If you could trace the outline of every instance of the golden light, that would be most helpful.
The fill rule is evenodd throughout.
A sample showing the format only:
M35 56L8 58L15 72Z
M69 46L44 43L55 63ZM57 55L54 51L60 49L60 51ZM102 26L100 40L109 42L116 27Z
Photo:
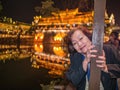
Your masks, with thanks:
M109 40L109 36L104 36L104 42L107 42Z
M55 35L57 36L54 37L54 41L57 42L61 42L65 36L67 34L63 33L59 33Z
M35 35L35 41L34 39L35 43L37 41L42 41L44 37L44 34L43 33L39 33Z
M41 44L35 43L34 46L34 50L37 52L42 52L43 50L43 45Z
M58 46L60 47L53 47L53 50L56 55L64 57L65 55L66 57L66 53L63 51L62 47Z
M119 35L118 39L120 40L120 32Z

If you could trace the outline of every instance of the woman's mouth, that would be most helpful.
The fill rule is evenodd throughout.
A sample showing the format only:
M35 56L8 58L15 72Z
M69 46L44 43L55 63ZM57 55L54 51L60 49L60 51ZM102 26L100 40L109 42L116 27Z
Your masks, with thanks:
M83 51L85 49L86 45L84 45L79 49Z

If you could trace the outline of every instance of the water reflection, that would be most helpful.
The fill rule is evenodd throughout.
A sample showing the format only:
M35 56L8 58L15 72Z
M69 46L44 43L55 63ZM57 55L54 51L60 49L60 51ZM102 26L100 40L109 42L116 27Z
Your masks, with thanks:
M34 46L35 53L36 52L50 54L52 54L63 57L67 57L67 50L65 46L60 44L45 44L39 43L35 43Z
M13 59L18 60L21 58L24 58L32 56L31 55L31 53L35 52L33 50L33 46L27 45L21 45L20 44L19 49L17 45L6 45L2 44L4 45L0 45L0 52L1 50L0 55L0 60L3 60L5 62L7 60Z
M70 62L69 61L66 47L65 45L57 44L50 44L38 43L30 44L30 42L25 44L20 44L19 47L15 44L7 45L9 44L0 44L0 73L1 71L0 78L0 84L1 88L33 88L36 90L40 90L40 84L47 84L52 80L56 78L61 78L63 74ZM32 41L31 43L33 43Z
M31 60L33 63L32 62L32 67L37 68L43 67L50 70L49 71L48 73L52 75L57 75L62 76L64 72L67 68L67 67L69 64L70 63L68 57L67 50L65 46L60 44L47 44L37 43L33 46L35 47L35 52L32 57Z

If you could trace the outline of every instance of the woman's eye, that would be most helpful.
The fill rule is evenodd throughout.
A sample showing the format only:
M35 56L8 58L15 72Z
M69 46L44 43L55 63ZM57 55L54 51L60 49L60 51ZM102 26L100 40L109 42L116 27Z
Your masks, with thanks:
M84 38L82 37L78 39L80 40L78 41L80 41Z
M73 45L76 45L78 43L73 43Z

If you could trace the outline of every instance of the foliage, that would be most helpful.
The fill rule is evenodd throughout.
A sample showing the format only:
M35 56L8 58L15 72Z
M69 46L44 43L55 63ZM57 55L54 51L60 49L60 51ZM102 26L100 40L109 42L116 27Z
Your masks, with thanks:
M35 11L40 15L44 17L51 16L51 12L59 11L59 9L58 8L54 8L52 5L55 3L51 0L47 0L43 2L42 1L42 6L37 6L35 7Z
M2 11L3 7L1 1L0 2L0 14Z
M40 84L40 85L42 88L42 90L56 90L55 88L55 86L66 86L68 83L69 82L64 79L57 79L52 81L51 81L49 85ZM57 90L61 90L62 89L57 89Z
M94 9L94 0L79 0L79 4L78 5L79 11L86 12L86 11L90 11Z
M42 90L54 90L55 81L51 81L49 85L45 85L41 84L40 85L42 88Z
M87 0L80 0L79 5L79 10L82 11L89 11L91 8L89 5L90 2ZM91 4L92 4L92 3L91 2Z
M9 18L5 16L1 18L1 21L4 22L12 24L13 22L12 18Z

